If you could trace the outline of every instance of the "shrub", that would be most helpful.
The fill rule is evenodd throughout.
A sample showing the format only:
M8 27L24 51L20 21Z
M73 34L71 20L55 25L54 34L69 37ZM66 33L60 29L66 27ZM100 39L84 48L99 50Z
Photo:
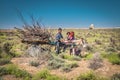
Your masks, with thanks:
M120 58L119 57L115 55L116 56L110 57L109 56L109 61L113 64L115 64L120 65Z
M61 54L60 57L64 59L72 60L73 56L66 54Z
M93 58L93 54L91 53L87 54L86 55L84 58L88 60Z
M101 57L99 53L95 53L93 57L90 61L89 64L89 68L93 69L94 70L95 70L103 66L102 62L103 62Z
M80 61L81 59L81 57L77 56L73 56L72 60L73 58L73 60Z
M72 62L74 63L67 64L63 66L62 70L65 72L69 72L73 69L71 68L75 68L79 66L76 62Z
M77 76L77 80L96 80L96 77L94 73L90 72L89 73L85 73L81 75L78 77Z
M46 69L44 69L42 70L34 76L32 80L63 80L61 78L55 75L51 75L49 71Z
M62 69L62 71L66 72L70 72L72 70L70 66L65 65Z
M51 69L57 69L63 66L65 61L57 56L53 56L53 58L48 61L48 68Z
M116 73L112 75L114 76L111 77L111 80L120 80L120 73Z
M61 80L61 78L55 75L49 75L51 76L47 76L46 80ZM63 80L63 79L62 78L62 80Z
M107 78L98 76L94 74L94 73L90 71L90 72L85 73L80 75L81 76L78 76L76 80L109 80Z
M18 69L18 67L12 64L9 64L9 66L8 64L6 68L9 75L10 74L17 76L15 77L21 77L27 80L28 80L32 77L31 76L27 71Z
M72 60L80 61L82 59L78 56L73 56L66 54L62 54L58 55L63 59Z
M115 53L110 53L112 54L105 54L102 56L106 58L113 64L115 64L120 65L120 60L119 55Z
M1 45L0 43L1 49L1 56L5 58L6 57L11 57L9 58L14 57L17 55L15 53L11 52L12 48L14 44L14 43L10 41L7 41L3 42Z
M75 68L79 66L76 62L74 62L70 64L67 65L71 67L69 68Z
M0 58L0 65L6 65L4 64L10 63L10 59L6 59L2 58L1 60Z
M5 67L0 67L0 76L8 74L8 73Z
M120 50L120 45L117 45L116 48L118 50Z
M103 43L99 40L95 39L96 44L101 45Z
M7 53L9 53L11 48L12 48L12 46L13 44L9 42L4 42L3 45L3 50Z
M4 80L3 79L0 75L0 80Z
M36 66L35 67L39 66L39 62L37 61L30 61L30 63L28 63L32 66Z
M92 46L88 45L86 47L86 51L94 52L94 48Z
M116 52L117 51L115 47L107 47L106 50L106 52Z
M50 76L50 72L46 69L42 70L33 77L33 80L46 79L48 75L49 76Z
M60 62L62 61L58 61L54 59L52 61L51 59L48 63L48 68L51 69L57 69L61 67L61 65L62 67L64 63Z

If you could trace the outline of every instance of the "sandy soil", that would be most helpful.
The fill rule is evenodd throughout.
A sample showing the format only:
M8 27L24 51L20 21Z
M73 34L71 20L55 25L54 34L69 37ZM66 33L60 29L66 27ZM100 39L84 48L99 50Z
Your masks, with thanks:
M23 79L17 78L13 75L5 75L1 77L4 79L2 80L21 80Z
M73 70L69 72L67 72L67 73L60 70L60 69L53 70L49 71L51 72L51 74L59 75L57 76L65 77L71 80L72 79L78 76L83 73L87 72L91 70L92 69L88 68L89 62L88 60L80 60L82 61L78 61L78 63L79 67L71 69ZM42 69L45 68L46 64L43 64L37 67L31 66L29 65L29 61L33 59L29 58L19 57L21 58L13 58L12 61L13 63L19 66L19 68L26 70L30 73L33 74L35 74ZM106 60L104 60L103 63L103 67L99 68L100 69L95 70L95 73L101 75L101 76L105 76L109 77L113 75L115 73L116 73L120 72L120 66L118 65L113 65L109 62Z

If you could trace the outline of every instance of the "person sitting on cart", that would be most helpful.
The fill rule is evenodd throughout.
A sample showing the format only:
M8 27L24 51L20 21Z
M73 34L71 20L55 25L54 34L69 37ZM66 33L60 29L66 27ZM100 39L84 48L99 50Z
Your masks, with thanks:
M76 51L76 47L74 42L71 41L75 40L74 34L73 30L72 32L67 32L67 40L68 44L70 47L70 55L73 54L74 55Z
M60 28L58 29L58 33L57 33L55 38L56 40L56 53L59 54L60 52L60 47L63 46L63 53L65 50L66 46L64 42L62 32L62 28Z

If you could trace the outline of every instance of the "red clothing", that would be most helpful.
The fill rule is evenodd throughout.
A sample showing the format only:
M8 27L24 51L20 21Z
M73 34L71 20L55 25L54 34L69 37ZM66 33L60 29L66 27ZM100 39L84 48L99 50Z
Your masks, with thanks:
M70 32L70 40L74 40L74 32Z

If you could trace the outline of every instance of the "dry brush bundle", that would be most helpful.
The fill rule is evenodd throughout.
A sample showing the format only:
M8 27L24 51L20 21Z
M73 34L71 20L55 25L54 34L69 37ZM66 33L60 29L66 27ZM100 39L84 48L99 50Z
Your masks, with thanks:
M19 34L17 35L21 40L23 43L27 43L38 44L45 44L49 43L49 40L51 36L50 31L49 33L48 29L41 27L37 21L36 24L32 24L32 26L28 25L24 25L23 28L24 29L15 28Z
M24 18L20 10L16 8L16 10L18 14L18 15L23 23L24 24L23 29L15 28L19 34L17 36L22 39L21 40L24 44L24 42L27 43L33 44L33 43L37 44L35 43L40 44L44 44L49 42L49 38L51 37L51 33L48 31L49 30L44 27L42 27L42 26L39 22L39 21L35 19L32 15L30 17L32 21L32 25L29 25Z

